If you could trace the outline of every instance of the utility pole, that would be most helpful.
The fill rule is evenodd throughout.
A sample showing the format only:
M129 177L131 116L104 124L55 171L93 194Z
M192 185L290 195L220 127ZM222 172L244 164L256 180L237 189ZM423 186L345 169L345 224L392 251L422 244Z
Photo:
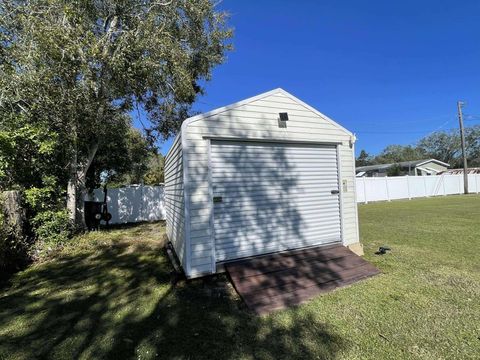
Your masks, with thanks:
M461 140L462 154L463 159L464 177L464 193L468 195L468 171L466 154L464 129L463 122L462 107L465 103L461 101L457 101L457 106L459 122Z

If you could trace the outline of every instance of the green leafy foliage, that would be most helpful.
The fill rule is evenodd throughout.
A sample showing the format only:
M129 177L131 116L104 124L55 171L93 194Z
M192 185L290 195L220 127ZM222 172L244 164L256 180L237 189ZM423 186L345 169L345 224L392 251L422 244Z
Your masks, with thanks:
M419 140L416 145L389 145L381 152L376 156L371 156L363 150L356 160L356 166L362 166L375 164L394 163L432 158L451 164L451 168L458 168L463 167L460 136L458 128L446 131L437 131ZM465 128L466 149L467 161L469 167L476 167L480 166L480 125L477 125Z
M26 116L8 113L3 114L1 110L0 113L3 117L0 123L0 189L8 189L18 187L24 187L37 186L41 183L42 177L46 172L51 176L64 177L62 169L60 165L62 156L57 134L50 130L46 125L39 122L29 122Z
M164 165L165 161L164 157L160 154L153 154L149 157L148 164L148 169L143 178L143 180L145 185L156 185L160 184L164 182Z
M73 229L66 210L53 211L50 210L44 211L37 214L32 221L38 242L35 245L36 256L41 256L58 248L66 244L72 234Z
M445 162L450 163L452 167L456 168L463 167L460 135L458 129L436 132L420 140L418 147L433 157ZM480 125L470 126L465 128L466 151L468 165L471 167L480 166Z
M24 1L6 0L0 3L0 119L10 119L8 127L1 128L0 145L4 154L20 148L24 153L18 151L13 158L1 155L0 161L0 187L40 187L44 176L56 176L58 188L68 189L67 204L73 222L78 224L90 166L95 162L91 182L97 181L102 173L131 173L133 178L141 178L145 170L144 162L129 161L142 151L142 144L138 143L138 148L128 148L129 156L115 156L115 152L122 148L122 137L129 137L129 116L133 110L143 111L147 139L167 137L175 133L188 115L197 95L203 92L201 84L210 79L212 68L222 63L230 46L227 42L233 33L226 25L226 14L216 10L211 0L156 1L124 0L87 1L41 0ZM9 140L13 133L17 138Z
M357 167L371 165L372 161L373 160L371 155L366 152L366 151L362 149L359 155L356 159L356 165Z
M106 183L110 186L117 184L118 186L130 184L140 184L144 175L147 171L149 158L153 150L150 144L142 133L137 129L130 127L125 134L119 137L99 148L96 156L87 174L87 187L90 189L96 188Z
M25 191L25 199L29 209L36 213L49 210L59 205L58 198L58 188L56 180L52 175L43 177L41 186L37 187L32 187L26 190Z
M387 170L387 176L398 176L407 175L402 169L402 167L398 164L394 164L393 166L388 169Z
M404 146L402 145L389 145L378 155L375 158L375 163L381 163L379 164L388 163L396 163L406 161L410 161L422 159L428 156L426 152L419 148L409 145Z

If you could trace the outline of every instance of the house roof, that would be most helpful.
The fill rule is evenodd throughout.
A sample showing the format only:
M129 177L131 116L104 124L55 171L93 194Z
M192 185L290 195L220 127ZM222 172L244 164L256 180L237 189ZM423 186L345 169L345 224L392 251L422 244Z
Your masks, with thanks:
M384 164L380 164L365 166L357 167L356 170L358 172L362 171L363 172L375 170L382 170L387 169L395 165L399 165L401 167L415 167L423 165L427 163L434 162L438 164L447 167L451 166L449 164L436 159L421 159L423 160L404 161L404 162Z

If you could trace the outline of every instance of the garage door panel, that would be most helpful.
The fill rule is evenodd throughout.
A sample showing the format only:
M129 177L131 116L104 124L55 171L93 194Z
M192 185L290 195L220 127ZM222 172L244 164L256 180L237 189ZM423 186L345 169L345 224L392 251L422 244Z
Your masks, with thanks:
M316 168L304 168L296 167L295 170L291 169L287 169L283 166L279 165L277 166L269 164L264 164L260 161L257 161L258 165L252 165L252 164L242 167L244 173L249 174L258 174L258 167L261 167L261 173L267 176L270 172L273 175L280 171L282 172L289 171L289 176L292 177L305 174L316 174L318 169L328 170L332 168L328 166L319 166ZM218 172L215 176L229 176L233 174L237 174L238 166L231 164L226 165L222 165L222 170ZM213 163L212 166L216 166ZM270 161L274 161L273 159Z
M301 247L311 246L312 244L304 239L294 236L293 232L283 231L279 231L274 233L252 233L241 234L235 237L232 241L223 243L216 246L216 251L230 249L237 249L240 251L246 251L252 247L256 248L268 246L279 246L283 252L287 247L291 248ZM338 241L337 232L332 228L328 229L315 229L312 233L312 235L321 236L328 239L336 238ZM270 236L272 241L266 242L263 240L265 235Z
M264 223L268 225L269 224L273 223L270 216L263 216L258 214L253 211L248 212L243 212L240 217L239 214L234 214L232 215L228 214L221 216L215 217L214 224L216 230L224 229L228 229L231 224L239 225L248 224L256 224L260 225ZM323 215L319 217L317 209L312 209L309 211L305 211L302 215L302 221L308 222L309 220L313 220L317 223L329 222L331 221L338 220L338 215Z
M268 143L244 142L239 145L239 143L235 141L222 141L226 145L219 145L219 141L216 141L216 146L219 152L212 154L212 158L216 157L220 158L224 153L226 158L230 157L233 158L240 154L245 156L250 155L268 157L274 157L290 155L296 156L301 154L326 156L333 157L333 155L327 147L319 148L320 145L310 145L312 144L304 145L298 144ZM315 154L312 154L311 148L317 146Z
M215 224L220 223L226 220L234 222L235 221L245 221L249 219L253 221L257 219L260 220L264 218L272 222L286 223L282 215L301 214L295 210L278 210L266 211L261 208L255 208L255 206L245 207L240 206L223 212L218 209L217 214L214 219ZM297 206L302 206L301 219L315 218L318 222L325 218L339 218L335 211L338 207L338 204L330 204L329 206L325 206L325 204L319 205L315 203L306 205L304 204ZM268 203L265 207L269 207Z
M331 196L330 190L327 192L323 192L316 194L297 194L289 196L285 196L274 198L270 198L263 196L260 194L242 198L244 199L235 199L245 194L241 193L230 194L227 196L222 196L222 202L214 205L220 210L237 207L241 208L250 206L267 211L272 211L278 208L285 208L285 203L288 202L289 204L288 208L294 208L303 204L310 204L312 203L320 205L331 205L338 206L338 201L337 196ZM216 196L220 196L217 193Z
M261 202L272 205L272 207L285 205L285 201L298 202L304 202L309 200L313 200L328 203L338 203L338 195L330 193L334 189L331 186L323 189L314 189L310 193L304 189L296 190L292 190L291 193L284 193L277 191L274 189L259 189L258 187L254 190L249 190L229 191L215 192L215 196L222 198L214 205L219 206L234 206L237 204L247 204L252 203L257 204Z
M278 179L278 173L283 170L276 171L265 168L267 167L262 167L262 179L258 181L268 182L270 185L274 185L276 181L280 181L284 182L291 181L296 181L319 180L317 175L322 169L318 168L314 170L305 171L292 173L289 177ZM242 177L239 177L235 169L229 172L220 172L212 177L215 181L221 180L219 181L231 182L233 183L242 181ZM335 183L338 175L330 171L325 171L325 174L319 179L328 181ZM246 176L255 177L259 176L258 170L242 170L243 180Z
M254 210L256 213L261 214L265 211L270 209L273 206L281 206L284 200L281 200L276 202L270 201L263 203L253 198L245 199L239 201L231 200L227 199L216 205L215 207L221 210L228 207L228 212L219 211L219 216L225 214L225 213L230 214L236 211L245 212ZM320 211L324 206L329 204L334 206L338 206L338 201L331 199L325 199L312 197L298 198L293 199L289 199L292 206L301 206L305 209L310 208L318 208Z
M327 178L331 178L332 182L334 182L338 174L328 173L323 177L300 177L297 179L286 179L264 178L252 184L246 184L241 181L243 180L238 178L234 179L227 176L218 178L221 182L221 184L216 184L215 187L216 191L230 190L241 189L254 188L266 186L271 189L283 190L285 186L309 184L315 185L315 189L330 189L332 185L331 183L324 184L318 183ZM284 192L287 194L291 193L291 189L289 192Z
M305 246L318 245L315 243L311 244L311 241L300 234L299 229L294 229L278 228L273 226L260 229L256 228L254 229L246 227L243 231L233 233L225 230L221 231L216 235L223 238L221 242L216 243L216 249L220 249L233 246L239 248L248 247L255 242L262 242L266 243L279 241L283 244L286 244L288 249L292 248L291 242L301 242ZM339 223L334 223L326 224L324 223L316 225L306 226L300 230L303 231L307 231L312 235L319 236L323 234L337 234ZM244 244L242 239L250 239L248 244ZM265 235L269 237L270 241L266 242L264 240Z
M212 141L211 155L212 187L214 197L218 198L214 205L214 232L217 261L260 254L269 251L278 251L340 241L339 195L330 192L338 189L338 181L336 148L332 146L293 144Z
M286 246L291 246L292 249L312 246L307 242L300 240L289 242L288 244L282 243L282 240L290 234L279 234L275 239L279 241L267 243L261 241L261 239L250 236L246 237L240 237L239 240L243 243L249 243L249 246L239 245L234 245L217 249L216 250L217 257L220 254L229 254L228 258L236 258L248 256L252 256L252 253L261 254L276 251L284 251ZM338 234L334 231L329 232L325 231L317 234L318 236L322 236L323 244L329 244L338 242ZM263 250L263 252L257 251L259 250ZM252 247L255 251L252 251Z

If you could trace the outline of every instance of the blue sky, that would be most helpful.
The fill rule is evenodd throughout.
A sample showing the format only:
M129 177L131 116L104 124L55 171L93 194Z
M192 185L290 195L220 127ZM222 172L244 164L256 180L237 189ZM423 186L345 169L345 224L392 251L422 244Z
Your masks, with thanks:
M193 108L202 112L226 105L277 87L282 87L357 134L357 154L363 148L374 155L390 144L411 144L434 130L457 127L456 100L461 99L467 102L464 113L477 116L466 125L480 124L480 0L449 1L432 0L410 1L241 1L225 0L218 6L231 14L230 24L236 29L232 42L236 50L229 53L226 62L214 70L212 81L206 84L206 95L198 99ZM169 149L171 140L162 145L163 154Z

